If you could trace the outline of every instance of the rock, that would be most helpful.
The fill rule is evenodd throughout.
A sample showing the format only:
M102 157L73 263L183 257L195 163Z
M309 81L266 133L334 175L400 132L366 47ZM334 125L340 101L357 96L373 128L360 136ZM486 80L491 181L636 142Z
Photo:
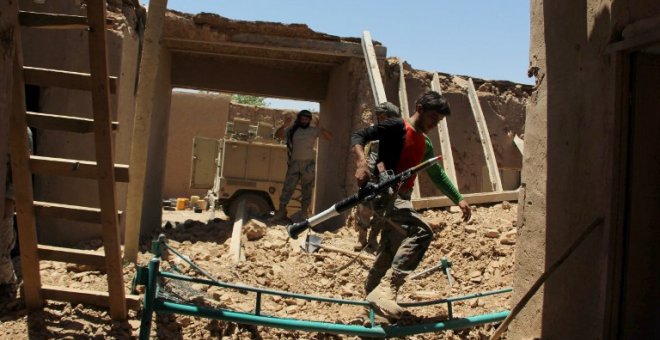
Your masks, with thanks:
M287 314L292 314L298 311L299 307L296 305L290 305L284 309Z
M434 217L436 218L429 219L426 221L429 226L433 229L440 229L447 226L447 224L444 218L440 217Z
M502 204L502 209L506 210L510 210L512 206L511 205L508 201L503 201Z
M465 227L464 225L464 231L468 233L475 233L477 232L477 228L474 226L470 225L466 225Z
M411 298L419 301L436 299L440 296L437 292L431 291L413 291L410 296Z
M262 238L266 235L267 227L262 223L256 223L256 220L252 219L247 224L243 226L243 232L246 236L249 241L254 241Z
M453 214L458 213L462 212L461 211L460 207L458 206L452 206L449 208L449 212Z
M500 240L500 243L504 245L515 245L516 243L516 239L504 238Z
M500 236L500 232L496 230L492 229L488 230L487 230L484 236L490 238L499 238Z

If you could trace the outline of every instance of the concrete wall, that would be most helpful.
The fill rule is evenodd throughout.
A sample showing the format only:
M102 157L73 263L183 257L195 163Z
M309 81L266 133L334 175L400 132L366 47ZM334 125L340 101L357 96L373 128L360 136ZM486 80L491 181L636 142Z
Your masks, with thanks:
M118 94L122 96L120 101L117 94L111 97L112 118L120 122L119 131L114 134L115 163L128 164L130 148L130 137L132 133L133 101L138 43L136 33L126 24L122 31L108 30L107 43L110 76L120 76ZM86 32L81 30L39 30L22 28L24 65L81 72L89 72L89 63L87 37ZM93 207L98 205L98 190L96 181L52 176L35 176L35 199L38 200ZM37 130L35 134L37 154L45 156L86 160L95 160L93 138L92 134L78 134L55 131ZM89 92L48 87L40 89L39 107L42 112L92 118L91 94ZM53 219L38 218L38 241L48 244L70 245L84 239L100 236L100 225ZM29 1L21 1L21 9L80 15L85 15L82 9L69 3L49 2L45 5L37 5ZM118 208L123 210L125 203L126 184L117 184Z
M190 183L192 160L192 146L194 136L218 139L224 136L229 109L229 96L225 94L209 93L197 93L173 91L170 112L170 118L167 142L167 155L162 198L188 197L195 195L205 196L206 189L190 189Z
M518 300L542 272L562 254L586 226L597 217L604 217L606 222L593 232L566 262L548 280L511 326L510 339L540 337L544 339L629 338L649 338L645 330L649 330L657 320L657 305L643 311L649 319L655 313L655 321L633 320L626 327L641 330L642 336L623 332L619 327L627 315L616 315L620 301L616 289L626 289L626 285L616 284L621 258L615 254L623 239L618 233L622 223L616 218L619 207L612 202L621 202L628 189L619 187L617 183L625 183L625 165L614 162L627 160L620 155L626 147L626 139L621 137L624 118L629 114L615 109L629 104L618 105L617 66L615 55L604 52L611 42L620 40L622 27L639 19L660 14L660 4L656 1L551 1L533 0L531 9L530 71L537 77L537 89L529 103L525 127L525 150L523 173L523 190L520 196L518 227L520 233L517 246L514 280L514 302ZM643 292L637 294L636 308L644 308L643 299L650 300L649 290L658 296L652 279L636 287ZM648 255L658 252L647 247L647 257L639 257L638 267L657 275L658 261ZM657 202L657 198L646 197Z

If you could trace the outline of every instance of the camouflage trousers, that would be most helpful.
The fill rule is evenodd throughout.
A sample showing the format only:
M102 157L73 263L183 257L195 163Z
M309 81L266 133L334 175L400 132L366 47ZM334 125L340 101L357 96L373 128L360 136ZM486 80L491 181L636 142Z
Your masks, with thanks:
M280 209L286 207L290 200L295 190L298 181L300 181L302 194L301 201L301 210L306 213L311 203L315 177L315 160L290 160L289 163L284 184L280 198Z
M369 281L377 283L389 268L402 273L410 273L418 267L433 238L433 231L422 219L420 215L414 210L410 198L410 193L400 193L394 199L393 206L384 217L380 217L374 222L379 223L382 228L381 240L377 257L373 266L369 272Z
M14 283L16 280L13 264L11 260L11 251L15 244L15 234L13 224L13 215L8 217L5 217L0 225L0 284Z

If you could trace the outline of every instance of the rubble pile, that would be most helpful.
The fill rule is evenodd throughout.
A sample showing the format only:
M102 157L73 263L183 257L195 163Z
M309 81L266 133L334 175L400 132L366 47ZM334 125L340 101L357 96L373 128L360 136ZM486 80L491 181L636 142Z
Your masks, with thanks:
M235 265L228 256L231 241L232 221L216 219L206 223L192 220L164 223L169 227L162 229L170 245L220 281L326 297L363 300L363 282L372 259L359 259L345 269L336 271L351 260L352 256L322 248L310 254L301 248L304 237L294 240L288 238L284 226L264 224L254 220L247 223L244 229L243 242L245 260ZM452 296L458 296L510 287L512 283L513 254L516 237L516 204L505 202L497 205L475 207L471 222L460 222L460 212L453 209L425 210L422 215L435 231L435 238L417 272L436 265L445 257L452 262L452 287L440 269L407 281L399 293L399 301L422 301ZM127 322L113 322L106 309L58 302L48 302L43 311L29 312L18 299L0 312L0 338L18 337L57 338L125 338L138 335L141 312L131 311ZM243 325L179 315L163 315L154 316L152 336L164 339L174 338L201 339L216 337L231 339L264 338L324 338L319 334ZM365 308L264 295L261 313L292 318L363 325L368 319ZM81 266L41 261L43 284L66 285L72 288L104 290L107 284L104 272ZM240 311L253 311L255 304L255 293L191 284L185 288L193 302L217 308L229 308ZM454 303L454 316L459 317L500 311L510 308L510 294L503 294ZM480 339L495 331L492 324L465 330L412 336L411 339ZM323 238L322 244L351 251L357 238L357 230L348 227L317 235ZM409 309L417 319L443 319L447 316L446 305ZM203 277L182 260L171 254L161 268L176 268L189 275ZM147 251L149 244L144 244L139 257L139 265L146 265L151 256ZM127 290L135 272L131 264L124 269ZM81 245L93 249L100 248L99 240ZM167 212L166 218L182 212Z

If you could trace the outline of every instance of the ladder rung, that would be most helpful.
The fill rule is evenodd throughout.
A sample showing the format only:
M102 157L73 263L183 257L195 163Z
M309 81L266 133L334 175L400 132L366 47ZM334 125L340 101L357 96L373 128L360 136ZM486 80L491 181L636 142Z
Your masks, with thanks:
M50 69L24 66L23 68L24 72L25 82L27 84L42 86L60 87L62 88L82 90L91 90L91 77L89 73L84 73ZM110 76L109 79L109 89L112 94L116 92L117 77Z
M63 301L77 303L100 306L103 307L109 307L109 294L105 292L86 290L48 285L42 285L42 289L43 298L49 300ZM136 295L127 294L126 297L127 308L134 310L139 310L141 307L141 303L140 296Z
M86 16L47 13L26 11L19 11L19 19L20 25L25 27L42 28L67 29L85 29L89 28L88 20ZM106 18L106 25L112 25L115 21L111 18Z
M45 260L69 263L88 265L98 268L105 268L105 258L104 253L93 251L51 246L43 245L37 245L38 254L39 260Z
M30 158L30 164L32 172L36 174L74 177L79 178L98 179L98 171L96 162L70 159L65 159L31 155ZM128 169L128 165L120 164L115 164L115 181L120 182L128 182L129 176Z
M96 208L64 204L48 202L34 201L35 213L37 216L44 217L59 218L69 220L93 223L101 223L101 212L100 208ZM118 215L122 215L122 211L118 211Z
M80 133L89 133L93 132L93 119L70 116L59 115L36 112L31 112L27 111L27 120L28 126L49 130L55 130ZM115 132L119 126L118 122L112 122L112 128Z

